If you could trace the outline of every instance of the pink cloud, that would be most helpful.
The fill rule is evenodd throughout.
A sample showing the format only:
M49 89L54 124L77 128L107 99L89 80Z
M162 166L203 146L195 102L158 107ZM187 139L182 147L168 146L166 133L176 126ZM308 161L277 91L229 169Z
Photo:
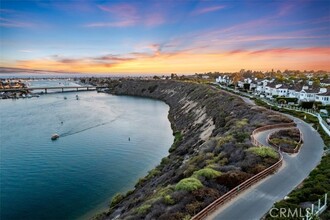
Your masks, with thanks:
M116 4L118 5L108 6L101 6L103 5L98 6L100 10L110 13L114 18L117 21L114 23L121 24L125 24L127 25L125 26L130 26L126 24L128 24L133 25L137 23L140 19L137 8L134 6L130 4Z
M138 8L134 5L125 3L126 4L118 4L110 6L99 5L98 8L102 11L110 14L111 18L111 21L90 23L83 26L87 27L125 27L137 25L142 25L150 27L158 26L166 22L165 15L161 12L153 12L147 13Z
M296 48L282 48L278 47L280 48L270 48L258 50L249 50L239 49L225 52L229 55L241 54L248 55L263 55L267 54L272 55L290 55L288 54L295 55L300 55L307 54L312 55L319 54L330 55L330 47L316 47Z
M198 15L212 12L220 10L225 8L225 6L223 5L217 5L219 6L215 6L200 8L192 12L192 15Z

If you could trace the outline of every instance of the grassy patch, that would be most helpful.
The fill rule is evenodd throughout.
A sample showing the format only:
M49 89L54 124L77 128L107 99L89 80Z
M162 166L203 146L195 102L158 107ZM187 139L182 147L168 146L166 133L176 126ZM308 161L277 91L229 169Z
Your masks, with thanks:
M206 177L204 178L211 179L217 177L221 175L221 172L215 170L211 168L205 168L194 172L193 175L193 177L197 177L195 178L202 177Z
M203 187L203 184L197 179L193 177L189 177L191 178L186 178L181 180L180 182L176 184L175 189L175 190L179 190L192 191L196 190Z
M265 157L278 158L278 153L272 148L264 146L260 146L262 147L252 147L247 150L247 151L257 155L261 157Z
M276 146L280 146L285 145L285 146L293 149L297 146L298 142L294 141L295 140L277 138L271 138L270 141L270 143L274 144Z

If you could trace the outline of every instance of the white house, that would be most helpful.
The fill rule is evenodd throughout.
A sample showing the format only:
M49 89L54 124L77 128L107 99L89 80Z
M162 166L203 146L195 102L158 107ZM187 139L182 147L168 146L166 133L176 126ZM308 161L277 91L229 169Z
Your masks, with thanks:
M289 89L288 90L288 97L291 98L298 98L299 100L300 94L301 89L302 91L302 86L296 85L290 85Z
M323 103L321 104L324 105L330 105L330 89L327 89L329 90L323 93L316 94L315 101Z
M268 83L265 87L265 94L267 98L272 98L274 96L282 96L286 97L286 96L288 89L289 88L283 88L285 87L281 84L277 84L274 82L270 83Z
M225 84L230 85L228 84L233 84L233 82L231 78L232 77L230 77L226 75L222 76L218 76L220 77L216 78L216 82L221 84Z
M321 91L317 88L310 88L306 89L304 86L303 89L300 91L299 100L300 101L308 102L315 101L316 95Z
M288 97L289 91L289 89L287 85L281 85L276 88L277 90L277 95L281 97Z
M265 88L268 82L269 83L270 81L266 79L265 80L257 81L257 83L255 91L256 94L261 94L265 93Z
M237 86L240 88L244 88L244 87L249 90L255 90L257 86L257 78L254 80L250 78L246 78L243 80L241 80L237 82Z

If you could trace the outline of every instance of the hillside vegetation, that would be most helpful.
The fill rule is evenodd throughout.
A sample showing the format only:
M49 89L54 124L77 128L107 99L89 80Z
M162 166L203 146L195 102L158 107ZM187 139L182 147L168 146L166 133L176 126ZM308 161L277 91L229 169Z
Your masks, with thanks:
M137 181L135 188L125 194L119 194L114 197L108 211L95 217L99 219L111 219L117 217L121 219L188 219L197 213L213 201L247 179L275 163L278 159L278 155L273 149L265 147L256 148L251 144L250 137L253 130L264 125L291 122L291 120L262 108L249 106L239 98L205 85L172 81L152 80L148 81L136 80L108 81L111 93L117 95L126 95L147 97L162 100L170 106L168 117L171 123L175 140L172 146L169 146L169 156L163 159L157 167L150 171L148 175Z

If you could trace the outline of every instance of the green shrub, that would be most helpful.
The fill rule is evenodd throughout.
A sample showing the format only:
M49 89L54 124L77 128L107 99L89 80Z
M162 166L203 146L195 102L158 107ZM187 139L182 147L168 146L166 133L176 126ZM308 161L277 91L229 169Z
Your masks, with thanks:
M211 168L205 168L194 172L193 177L197 177L195 178L201 177L201 176L206 178L209 179L210 179L220 176L221 174L220 172L215 170Z
M120 193L116 193L118 194L114 195L112 199L110 204L110 208L114 207L115 206L121 202L124 198L124 197L125 196Z
M176 184L175 189L176 190L178 190L193 191L203 187L203 184L197 179L193 177L189 177L191 178L186 178L181 180L180 182Z
M180 131L175 132L173 133L174 137L174 142L170 148L169 151L170 153L174 151L178 146L180 141L181 141L183 137Z
M185 177L188 177L192 175L192 174L196 169L197 168L193 165L188 165L186 169L183 173Z
M175 202L170 195L167 195L163 197L163 200L165 204L170 205L174 205L175 203Z
M191 216L190 215L186 215L182 220L187 220L191 219Z
M162 158L161 163L161 165L165 165L169 163L170 161L171 160L167 157L163 157L165 158Z
M126 197L134 193L134 190L130 190L126 192L125 197Z
M272 148L264 146L260 146L262 147L252 147L247 150L247 151L257 155L261 157L265 157L278 158L278 155L276 151Z
M236 121L236 126L237 128L241 128L246 125L248 124L248 119L244 118L244 119Z
M217 146L219 147L226 143L227 143L233 140L233 136L232 135L229 135L222 137L218 139Z
M251 135L247 132L236 132L238 131L234 132L234 138L238 141L236 142L240 142L240 143L244 141L244 140L250 136Z
M293 102L295 103L299 100L297 98L283 97L277 97L276 100L277 102L282 103L286 103Z
M147 181L148 180L157 175L161 173L161 171L156 168L154 169L153 169L149 171L147 176L146 177Z
M136 212L139 214L144 214L148 213L151 207L151 205L149 204L145 204L143 205L142 205L137 208L136 207Z
M172 185L170 185L166 186L167 187L157 189L157 191L155 195L153 196L156 197L162 197L168 194L173 192L174 188Z

